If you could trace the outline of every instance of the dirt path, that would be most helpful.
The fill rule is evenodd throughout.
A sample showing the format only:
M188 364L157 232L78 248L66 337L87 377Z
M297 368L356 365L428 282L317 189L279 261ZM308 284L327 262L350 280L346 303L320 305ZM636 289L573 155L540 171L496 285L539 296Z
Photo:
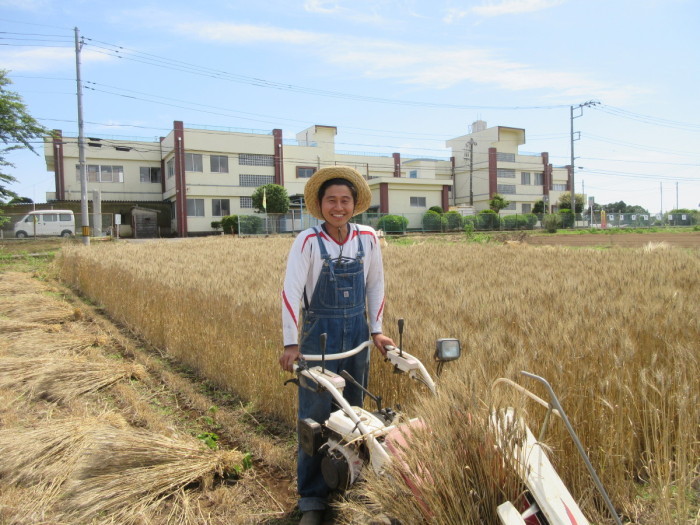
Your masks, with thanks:
M297 522L293 477L294 453L290 429L255 413L228 393L218 391L113 322L102 312L86 303L55 280L36 278L37 273L5 271L0 274L0 524L74 523L62 517L69 492L74 494L91 481L70 478L72 464L52 452L56 468L65 472L65 478L51 478L52 484L29 474L17 480L10 474L18 464L33 465L36 440L18 438L57 424L81 424L88 420L120 421L136 435L145 429L154 444L163 439L213 445L212 455L234 450L252 453L252 467L239 476L221 478L213 473L201 482L182 487L182 492L143 512L143 519L135 519L134 523L242 524L255 523L285 525ZM75 363L76 371L85 363L112 363L109 368L139 370L137 376L128 376L104 388L56 401L71 385L34 381L40 366L50 362L53 366L65 359L65 363ZM23 362L29 363L33 375L18 373ZM94 516L96 523L108 523L109 513Z
M536 235L528 236L525 241L529 244L536 245L566 246L579 247L590 246L594 247L601 246L642 247L651 243L665 243L669 245L687 248L700 248L700 232L684 232L682 233L656 233L584 234L556 235Z

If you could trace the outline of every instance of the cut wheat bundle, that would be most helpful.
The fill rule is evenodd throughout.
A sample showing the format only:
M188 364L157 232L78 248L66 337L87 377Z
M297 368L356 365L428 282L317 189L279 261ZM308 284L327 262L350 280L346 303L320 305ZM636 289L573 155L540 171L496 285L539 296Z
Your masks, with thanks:
M61 325L48 325L41 323L19 321L7 318L0 318L0 334L8 334L32 330L41 329L48 332L55 331L55 327Z
M6 296L0 296L0 314L18 321L44 323L63 323L80 317L79 311L65 301L62 301L49 296L32 293L24 293Z
M198 483L205 488L211 487L216 476L222 477L242 470L246 455L235 450L225 451L209 449L199 441L189 437L173 438L155 434L144 430L111 428L96 436L70 486L66 500L65 518L81 522L100 516L108 515L110 519L118 523L128 524L138 522L137 516L143 516L155 511L164 500L175 495L184 488Z
M121 380L134 377L143 378L147 373L141 365L129 364L103 360L90 360L79 358L59 357L34 358L18 357L0 357L0 387L18 387L30 395L43 397L51 401L60 402L67 402L83 394L100 390Z
M4 483L29 485L39 483L61 484L73 473L79 459L83 456L94 435L102 433L107 428L114 426L124 427L128 425L120 415L110 412L97 417L89 418L73 418L56 421L49 421L36 428L27 429L9 428L0 430L0 475Z
M3 341L0 345L0 351L15 356L38 357L42 355L79 354L92 347L103 346L109 343L109 338L105 336L98 336L75 326L68 330L49 331L45 329L34 327L30 329L8 333L3 336Z

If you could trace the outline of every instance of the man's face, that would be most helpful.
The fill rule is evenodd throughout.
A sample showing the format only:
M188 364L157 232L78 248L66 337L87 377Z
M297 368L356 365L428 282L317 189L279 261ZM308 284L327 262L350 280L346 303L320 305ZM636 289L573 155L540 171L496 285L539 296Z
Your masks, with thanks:
M353 215L354 209L354 200L350 188L344 185L330 185L326 190L321 202L321 209L323 217L330 226L340 228L349 222Z

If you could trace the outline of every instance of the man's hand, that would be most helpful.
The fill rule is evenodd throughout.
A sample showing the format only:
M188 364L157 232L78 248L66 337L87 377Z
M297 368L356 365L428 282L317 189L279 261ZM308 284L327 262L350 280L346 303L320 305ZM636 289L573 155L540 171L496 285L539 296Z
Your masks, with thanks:
M380 333L372 334L372 339L374 344L379 350L385 357L387 352L386 346L396 346L392 339Z
M285 347L284 351L279 360L280 365L282 369L289 372L293 372L293 366L294 362L298 360L301 355L299 351L298 345L291 346Z

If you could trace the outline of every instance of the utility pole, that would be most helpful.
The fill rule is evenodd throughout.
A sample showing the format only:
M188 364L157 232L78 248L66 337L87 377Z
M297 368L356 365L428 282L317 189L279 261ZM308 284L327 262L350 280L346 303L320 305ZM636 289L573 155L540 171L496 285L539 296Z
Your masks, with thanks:
M575 138L574 127L574 119L582 116L584 107L592 107L601 103L597 101L589 101L575 106L570 106L570 136L571 158L571 209L574 220L573 225L575 229L576 222L576 214L575 207L576 209L575 190L575 167L574 160L575 162L574 149L574 141L580 139L580 132L576 132L577 136ZM574 109L579 109L580 113L578 115L574 115Z
M79 164L81 191L81 203L82 233L83 245L90 245L90 233L88 209L87 194L87 177L85 159L85 151L84 128L82 101L82 88L80 62L80 53L83 43L79 36L79 30L76 26L74 29L75 35L76 73L77 89L78 123L79 132L78 137Z
M676 182L676 205L675 209L678 210L679 208L679 202L678 198L679 184L680 183Z
M467 143L469 147L468 155L469 165L469 188L470 206L473 206L474 203L473 198L473 147L478 144L471 137ZM467 151L465 148L465 158L467 155Z

